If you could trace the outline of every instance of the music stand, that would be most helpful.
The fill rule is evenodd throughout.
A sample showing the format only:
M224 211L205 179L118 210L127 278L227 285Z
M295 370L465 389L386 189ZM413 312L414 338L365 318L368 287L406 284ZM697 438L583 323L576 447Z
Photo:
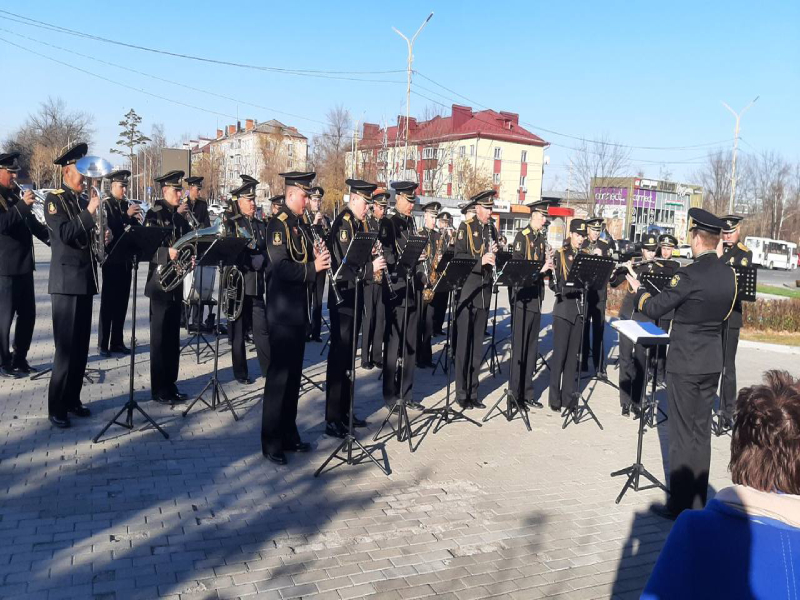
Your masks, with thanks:
M673 276L660 273L643 273L640 277L641 284L652 294L659 294L669 283ZM644 414L648 414L647 419L647 424L651 427L655 427L667 421L669 417L661 407L654 403L651 407L650 414L643 412L640 418L644 418ZM661 320L675 313L671 311L659 319L655 323L658 327L663 329L661 325ZM654 378L658 381L658 355L656 357ZM660 348L656 351L657 355Z
M137 410L146 420L168 440L169 435L144 411L134 398L134 369L137 339L136 334L137 301L138 291L138 268L140 262L149 262L171 230L167 228L151 227L132 225L127 227L105 260L113 264L125 264L130 263L133 270L132 305L128 400L124 405L93 439L95 444L113 423L129 430L133 430L133 411ZM117 421L125 411L127 414L124 422Z
M436 272L439 277L443 274L447 266L454 257L454 250L447 250L443 253L439 263L438 261ZM449 351L449 340L445 345L442 350L439 351L439 355L431 375L434 375L441 364L443 372L447 369L447 359L446 352ZM448 305L449 303L449 292L442 292L444 293L448 293Z
M250 240L236 237L221 237L211 243L203 255L197 256L194 268L216 264L218 271L218 297L215 327L214 365L213 374L200 393L187 407L182 413L185 418L189 412L198 401L202 401L209 409L216 410L221 396L237 422L238 417L218 378L219 345L221 308L224 291L223 271L225 267L234 265L243 250ZM203 397L209 388L211 392L211 403L207 402Z
M353 455L353 448L355 444L363 453L357 458L369 458L386 476L390 473L354 435L354 402L356 378L356 349L359 330L357 326L357 318L359 307L359 290L363 277L364 267L372 258L372 250L377 239L377 233L358 232L351 241L333 280L334 285L342 276L344 271L349 271L350 277L355 277L353 330L351 356L351 367L349 375L351 381L349 407L348 429L347 433L340 443L315 472L313 476L318 477L334 457L342 463L349 465L358 464Z
M649 402L647 398L647 388L649 368L645 367L645 378L641 393L640 402L642 409L642 415L639 420L637 443L637 450L635 462L629 467L611 473L611 477L622 475L628 475L627 480L615 501L617 505L630 487L636 492L650 489L659 488L669 493L666 487L653 475L645 468L642 462L643 440L645 429L645 413L649 405L655 405L657 381L656 372L653 373L652 383ZM669 344L669 335L651 322L643 322L632 320L619 320L612 323L612 327L631 341L634 345L640 345L646 348L648 355L646 365L655 359L658 347ZM640 477L646 477L652 484L640 487Z
M537 276L544 265L544 261L531 261L523 259L513 259L506 262L495 282L495 287L503 286L511 288L512 295L522 288L536 285L538 281ZM487 412L482 421L487 423L494 410L498 410L510 422L516 414L520 415L528 431L531 431L530 423L527 409L517 396L518 390L512 390L509 381L509 387L505 389L502 396ZM513 339L512 337L510 360L510 370L513 366L515 357ZM498 408L504 398L507 402L505 411ZM523 310L522 323L523 331L525 326L525 319L527 311ZM520 381L524 387L524 377L520 376ZM513 321L512 323L512 335L513 337Z
M397 435L398 441L402 441L402 433L405 429L410 451L414 451L411 439L411 427L405 399L402 394L403 381L405 373L406 351L407 346L406 337L411 283L414 277L419 258L427 246L428 240L427 236L412 235L407 238L403 252L397 262L397 268L403 268L405 283L405 291L402 328L400 332L400 353L396 375L400 380L401 396L390 409L386 417L378 430L375 434L373 440L377 440L384 427L390 420L392 415L397 411L398 417L398 426L392 433Z
M481 360L481 366L489 357L489 365L491 376L496 377L497 372L502 373L497 347L503 340L495 343L496 334L496 330L499 289L496 278L492 284L492 291L494 303L492 323L491 341ZM494 273L501 273L505 265L511 258L511 253L506 251L497 251L494 269Z
M477 259L460 259L451 259L434 287L434 294L438 291L447 293L449 306L445 345L441 355L445 357L445 364L442 369L446 373L447 379L445 405L440 408L426 409L426 413L434 415L438 414L439 418L433 430L435 434L444 424L448 424L460 419L481 427L481 423L472 419L464 414L465 409L457 410L452 407L451 396L451 376L454 356L451 350L451 333L455 310L455 299L456 291L461 289L477 263Z
M201 346L201 341L203 345L203 353L207 349L213 352L213 347L205 336L202 325L202 316L204 312L202 293L203 295L203 282L204 268L195 269L194 273L198 276L198 297L197 301L198 311L198 323L196 323L196 330L184 344L180 351L181 355L186 349L195 345L194 353L196 354L196 361L198 365L200 364ZM196 256L203 256L213 242L198 242L196 249ZM187 331L189 330L191 315L191 307L186 315Z
M755 302L756 298L757 278L757 271L756 267L749 266L733 265L736 276L736 296L735 303L744 302ZM726 319L723 330L723 364L720 379L719 405L712 415L712 431L717 438L730 431L725 422L722 412L722 408L724 404L724 380L726 373L726 362L728 350L729 328L730 330L729 319Z
M565 287L581 290L580 332L584 330L587 310L588 294L589 290L599 290L607 285L616 262L612 258L586 254L578 254L573 262L565 282ZM577 358L576 383L575 395L577 399L576 403L561 414L564 419L562 429L566 428L571 421L578 425L586 413L595 421L599 428L603 430L602 425L589 405L581 390L582 374L583 345L581 341Z

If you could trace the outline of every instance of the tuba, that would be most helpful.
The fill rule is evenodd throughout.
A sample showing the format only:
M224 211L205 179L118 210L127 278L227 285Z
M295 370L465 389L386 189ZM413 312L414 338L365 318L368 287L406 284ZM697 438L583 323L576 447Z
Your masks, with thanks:
M177 258L157 267L157 276L162 289L166 292L172 291L182 284L184 277L193 270L193 262L196 257L199 243L211 243L218 238L226 235L226 227L220 218L213 226L189 232L176 241L172 246L178 253Z
M222 310L229 321L234 321L240 318L243 310L245 295L245 280L244 273L235 265L229 265L223 270L222 277L223 289ZM240 224L242 217L236 203L232 201L229 206L233 217L229 219L229 224L222 235L227 235L248 240L247 248L253 250L257 248L257 242L246 228ZM218 222L222 222L221 216Z
M91 235L91 245L92 253L98 265L103 265L106 256L105 245L106 233L109 229L105 203L99 189L93 185L93 180L103 178L113 170L111 163L104 159L96 156L85 156L76 162L75 169L87 179L87 192L95 194L100 200L100 204L94 216L95 227Z

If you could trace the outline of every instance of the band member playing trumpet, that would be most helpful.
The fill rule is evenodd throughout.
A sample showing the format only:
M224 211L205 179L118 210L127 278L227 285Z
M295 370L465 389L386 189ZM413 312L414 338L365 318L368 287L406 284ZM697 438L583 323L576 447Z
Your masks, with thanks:
M114 353L127 355L131 352L123 343L123 333L130 293L132 275L130 263L107 262L102 265L102 284L98 331L98 345L100 355L107 357ZM106 213L107 225L114 237L106 250L109 254L129 225L139 225L140 208L137 204L127 202L126 195L130 170L119 170L111 173L106 178L110 180L110 195L103 199L102 206Z
M361 308L359 303L358 314L354 314L356 293L363 299L363 282L357 283L362 289L356 290L356 280L331 282L338 289L342 302L338 303L332 289L328 293L328 305L331 322L331 343L326 372L326 434L343 439L349 430L345 424L349 421L352 378L349 374L353 352L354 332L360 326ZM351 242L357 233L363 230L362 220L366 214L368 202L377 186L364 180L347 179L345 183L350 187L348 204L337 216L331 227L330 243L332 247L332 273L336 272ZM383 257L376 257L372 263L367 263L362 279L372 279L374 271L386 268ZM353 414L354 427L365 427L367 423ZM354 276L349 270L342 270L343 275Z
M46 226L39 222L31 212L36 198L31 190L26 190L20 198L12 188L20 168L17 162L19 152L0 154L0 377L13 378L36 370L27 363L27 353L31 343L36 317L33 272L35 267L32 235L49 245L49 233ZM12 357L10 342L11 325L16 314L16 322Z
M434 368L433 360L432 343L434 309L432 303L433 297L431 277L434 272L436 258L439 251L441 234L435 228L436 216L441 208L441 203L433 201L425 204L421 207L424 217L424 223L420 234L427 238L427 243L424 253L424 266L420 271L421 279L419 289L419 300L420 311L417 347L416 366L420 368ZM428 287L429 300L426 300L423 296L426 287Z
M544 291L543 275L552 269L552 256L548 253L547 237L544 227L551 203L547 201L537 201L529 204L531 212L529 224L518 232L513 243L512 258L532 261L542 261L544 264L540 271L540 276L533 285L516 290L513 300L512 335L512 354L514 360L510 367L510 388L521 406L543 407L534 396L533 376L538 356L538 347Z
M317 274L316 279L310 286L311 321L308 341L321 342L322 305L326 279L325 271ZM321 186L314 186L309 197L309 213L313 222L308 223L326 243L331 243L328 239L331 227L329 219L321 210L322 199L325 192Z
M373 367L383 368L384 335L386 330L385 301L383 294L385 283L380 278L387 273L385 271L364 282L364 317L362 325L361 367L370 371ZM372 194L372 214L367 214L363 221L364 232L377 232L381 241L382 232L387 232L388 221L384 218L390 194L382 190Z
M261 436L262 453L269 460L282 466L287 463L285 451L308 452L311 445L301 440L296 424L297 406L300 387L308 317L307 291L309 282L314 281L317 273L330 269L330 254L325 247L315 248L310 244L302 222L315 173L290 172L281 174L285 181L285 198L276 215L269 222L267 229L267 249L270 266L267 313L270 344L270 361L264 393Z
M186 401L188 396L178 390L176 383L178 378L180 347L180 318L182 307L182 285L169 292L164 290L160 283L157 268L177 259L178 253L171 245L192 229L185 217L190 207L180 200L184 171L174 170L153 179L161 186L162 198L154 202L145 219L145 225L170 229L171 233L165 241L165 245L159 248L150 263L148 279L144 293L150 300L150 343L151 351L150 370L152 399L157 402L173 404Z
M245 344L245 333L251 329L262 376L266 376L269 364L270 352L265 303L267 262L266 245L266 225L255 217L256 207L255 201L257 180L250 179L237 189L231 191L232 199L231 212L226 213L227 224L238 234L243 231L251 237L251 243L242 252L238 258L236 267L244 279L242 306L241 314L229 324L229 329L234 377L239 383L250 384L254 382L249 376Z
M95 265L92 255L92 237L95 226L94 216L102 200L94 194L88 202L82 197L84 178L76 169L75 163L87 154L88 148L85 143L78 143L67 150L53 162L62 169L63 187L49 194L45 200L45 219L51 234L52 251L48 290L51 295L55 351L48 393L49 421L58 428L70 427L69 415L88 417L91 413L81 402L81 392L90 342L93 295L97 293Z
M473 258L478 260L456 299L456 319L455 362L456 400L461 408L486 408L478 397L479 374L482 357L482 346L487 323L491 297L496 254L498 250L497 233L490 221L496 192L492 190L486 190L472 197L464 210L468 211L474 205L475 215L462 222L457 232L454 258Z

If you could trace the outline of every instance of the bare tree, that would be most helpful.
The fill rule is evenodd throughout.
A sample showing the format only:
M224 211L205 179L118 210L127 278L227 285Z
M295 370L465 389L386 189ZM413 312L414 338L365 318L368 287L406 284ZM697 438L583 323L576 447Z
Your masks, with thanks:
M263 164L260 172L258 175L260 182L268 186L270 195L275 195L280 186L282 179L279 174L288 170L289 159L286 142L288 137L280 128L277 127L273 130L259 136L259 147Z
M476 168L467 157L461 159L461 163L458 172L459 181L458 186L460 196L466 199L471 197L482 191L494 188L492 176L488 171L482 168Z
M203 177L203 186L206 191L206 197L210 200L217 200L221 196L222 172L223 162L221 154L213 154L209 151L204 151L193 163L193 172L198 176Z
M630 167L630 148L612 141L604 134L599 139L590 141L586 140L582 141L573 159L573 167L577 181L576 190L588 200L588 213L595 216L602 211L602 200L596 202L592 187L613 187L614 179L625 176Z
M28 171L31 180L35 185L38 190L49 185L53 173L52 152L42 144L38 143L33 147L33 151L29 160Z
M68 145L81 141L90 144L94 130L92 126L93 118L89 113L68 110L64 101L60 98L49 97L43 101L36 112L29 114L22 126L6 140L7 151L20 151L20 164L25 171L30 170L30 164L35 148L39 146L39 168L46 157L50 164L49 173L39 171L40 183L45 187L58 185L60 170L51 163Z
M716 150L708 153L705 164L697 171L693 173L692 177L694 181L703 187L703 200L704 208L715 214L726 214L729 205L731 186L731 151Z
M746 180L741 184L745 195L744 200L750 205L748 212L756 217L752 221L761 225L760 230L767 237L778 239L781 237L784 221L789 213L787 209L791 203L791 166L780 155L773 151L767 151L747 160L742 171Z
M349 111L340 104L327 112L327 124L324 132L314 137L313 162L317 171L318 179L326 191L324 198L324 210L329 213L333 213L333 208L340 204L345 193L346 163L347 153L350 149L352 129L352 121Z

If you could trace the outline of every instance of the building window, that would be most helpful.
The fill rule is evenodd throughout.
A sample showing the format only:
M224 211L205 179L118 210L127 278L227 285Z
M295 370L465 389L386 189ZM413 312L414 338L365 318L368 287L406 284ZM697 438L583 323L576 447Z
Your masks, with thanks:
M501 160L502 158L502 148L497 146L494 150L494 159L497 160Z
M528 151L524 150L522 151L521 152L521 163L526 163L527 161L527 152Z
M526 188L526 176L522 175L524 176L520 176L520 180L519 187L523 189L524 191Z
M423 159L434 159L438 158L438 149L434 147L423 148Z
M475 147L474 145L470 145L470 156L474 156L475 154Z
M427 169L423 171L423 181L428 182L432 180L432 175L433 171Z
M498 185L500 184L500 174L498 173L494 173L493 176L493 184Z
M464 157L465 155L466 147L464 146L460 146L459 151L459 155L460 157Z
M287 146L287 156L289 157L293 157L294 155L294 145L291 143L290 142Z

